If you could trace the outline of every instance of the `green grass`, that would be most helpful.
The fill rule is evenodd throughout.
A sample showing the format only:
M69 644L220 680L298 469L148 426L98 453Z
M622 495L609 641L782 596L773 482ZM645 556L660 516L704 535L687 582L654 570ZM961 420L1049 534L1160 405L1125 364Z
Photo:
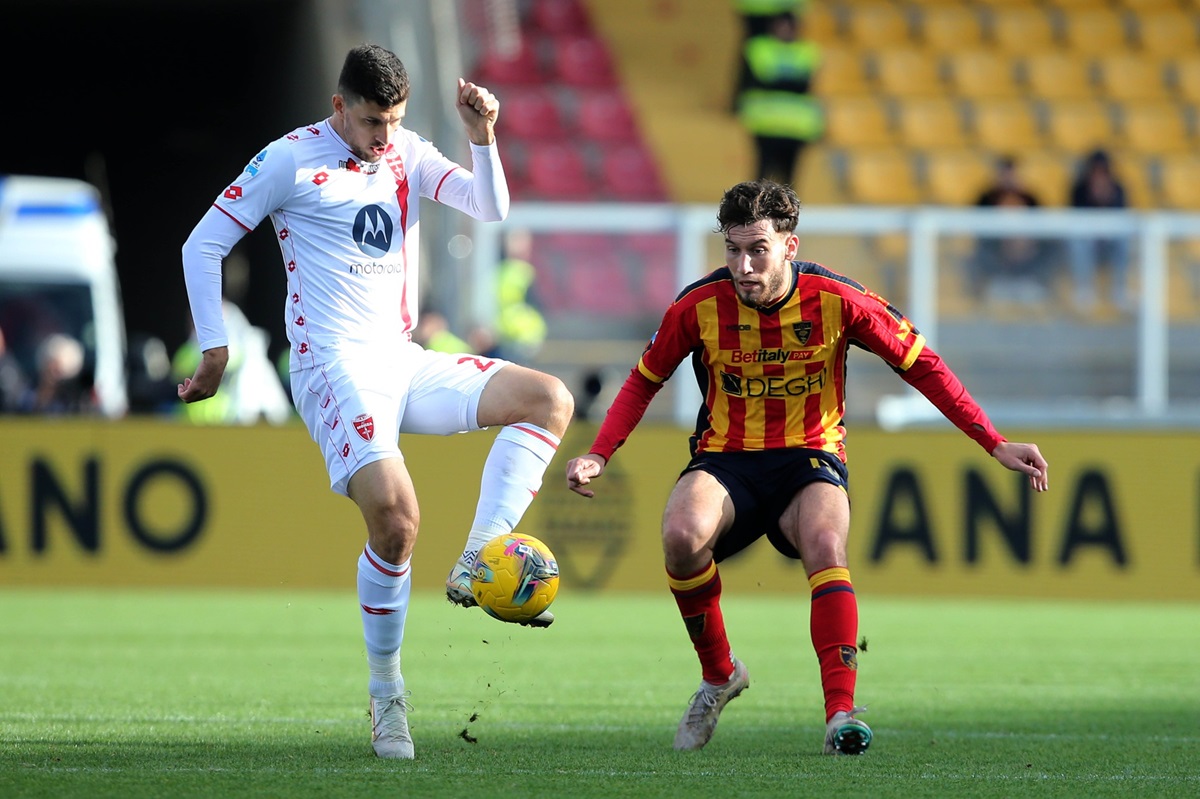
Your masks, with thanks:
M380 761L372 755L366 714L364 657L354 594L0 591L0 797L49 797L508 797L854 796L859 797L1179 797L1200 795L1200 641L1197 606L862 599L861 628L869 647L860 657L858 698L876 735L870 752L856 759L820 756L824 717L815 658L809 645L806 597L725 597L726 616L735 650L751 669L751 689L727 708L713 742L701 753L676 753L670 748L675 727L700 674L673 603L663 594L559 598L557 625L545 631L504 625L430 595L415 596L403 649L417 759L410 762Z

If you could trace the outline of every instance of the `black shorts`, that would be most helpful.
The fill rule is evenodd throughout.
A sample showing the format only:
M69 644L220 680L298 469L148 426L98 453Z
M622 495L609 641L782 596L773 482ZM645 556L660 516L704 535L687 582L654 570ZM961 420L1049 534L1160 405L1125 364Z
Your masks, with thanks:
M714 558L718 563L744 549L765 534L776 549L788 558L800 559L800 554L782 534L779 525L781 516L801 488L815 481L823 481L848 490L848 471L844 463L834 454L820 450L793 448L758 451L697 453L682 472L703 471L713 475L730 494L735 510L735 519L731 528L720 537L714 550Z

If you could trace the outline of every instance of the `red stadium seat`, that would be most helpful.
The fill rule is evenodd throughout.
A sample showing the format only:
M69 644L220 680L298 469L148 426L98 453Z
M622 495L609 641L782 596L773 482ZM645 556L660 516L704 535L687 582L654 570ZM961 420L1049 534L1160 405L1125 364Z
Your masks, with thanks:
M522 37L519 48L514 52L509 53L496 50L488 50L483 56L477 66L477 75L472 79L476 82L494 88L494 84L526 85L536 85L544 83L548 76L542 66L536 51L527 37Z
M585 11L579 0L534 0L529 12L529 19L535 28L546 33L555 35L570 34L586 34L590 29L590 24Z
M552 91L542 88L512 90L505 93L501 100L501 127L506 134L533 141L562 140L569 132L557 100Z
M599 189L593 184L584 155L578 148L569 144L551 142L531 148L528 154L527 173L531 194L540 199L583 200L595 198Z
M579 99L578 124L583 135L594 140L608 142L631 142L637 140L638 132L633 112L623 93L618 89L600 89L583 93Z
M610 87L616 84L616 78L612 57L603 41L593 36L561 36L552 40L553 62L555 75L563 83L576 87Z
M605 196L615 199L638 201L662 201L667 197L659 176L658 165L648 151L640 145L626 145L607 149L602 153L600 166L602 190Z

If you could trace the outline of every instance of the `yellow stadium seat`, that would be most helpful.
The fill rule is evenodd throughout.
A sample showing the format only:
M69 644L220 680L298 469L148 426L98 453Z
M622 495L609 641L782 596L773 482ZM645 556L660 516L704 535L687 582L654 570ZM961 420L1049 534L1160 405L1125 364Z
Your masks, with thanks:
M1051 17L1044 9L1034 6L1011 6L997 1L993 3L992 34L997 46L1010 53L1033 53L1052 49L1057 45L1055 31Z
M1026 184L1043 205L1054 207L1066 206L1069 202L1069 194L1073 176L1073 164L1071 158L1052 151L1038 150L1020 154L1018 161L1018 169Z
M882 50L875 55L875 66L880 90L889 95L910 97L921 96L942 96L946 91L941 72L941 64L937 54L927 49L915 47L902 47Z
M981 146L996 152L1020 152L1037 149L1044 145L1036 108L1025 99L1001 100L982 100L974 103L970 114L976 138Z
M919 203L921 198L917 171L912 156L903 150L889 149L857 150L847 152L847 187L852 201L862 203L892 205L910 205Z
M803 37L824 46L838 42L841 36L837 18L829 4L825 3L807 3L801 17L803 29L802 33Z
M814 93L824 96L835 96L851 94L866 94L873 90L872 81L869 76L865 54L857 48L841 46L830 46L821 48L821 62L813 82Z
M925 170L926 200L931 203L945 205L973 205L981 190L989 181L994 171L994 157L985 151L973 148L940 149L927 152L924 159Z
M1160 199L1169 208L1180 210L1200 210L1200 156L1192 154L1181 154L1159 158L1160 178Z
M1181 57L1174 60L1171 67L1173 87L1178 98L1186 102L1194 104L1200 104L1200 54L1195 54L1185 57Z
M847 6L846 30L848 38L852 43L865 48L873 48L886 47L909 43L910 39L909 23L903 9L890 3L876 2L858 2Z
M1061 50L1051 50L1046 52L1032 53L1023 58L1022 71L1031 96L1037 98L1051 100L1079 100L1096 97L1096 90L1092 78L1090 61L1083 57Z
M951 53L946 56L947 74L950 86L959 96L967 98L1012 98L1022 96L1023 90L1016 80L1017 72L1013 57L1006 53L991 49L977 49Z
M825 141L836 147L884 146L893 144L896 140L888 107L885 102L873 96L834 97L826 101L826 128Z
M1154 102L1138 103L1130 102L1122 105L1120 113L1125 146L1138 153L1153 155L1188 152L1195 150L1197 143L1191 138L1185 113L1178 105L1166 102Z
M1097 58L1095 63L1100 90L1104 96L1116 101L1160 101L1168 99L1169 93L1166 79L1167 71L1165 62L1159 57L1135 52L1126 51L1110 53Z
M1115 9L1103 7L1074 9L1063 15L1063 36L1065 44L1075 52L1086 54L1099 54L1127 48L1130 44L1125 17L1123 13Z
M1145 52L1162 56L1175 57L1186 56L1196 53L1200 45L1198 38L1195 14L1175 8L1137 14L1136 20L1137 41Z
M968 143L963 116L956 100L944 97L910 98L899 101L895 107L900 144L914 148L965 147Z
M1118 0L1118 5L1137 13L1141 13L1164 10L1179 10L1179 0Z
M922 38L926 45L938 51L947 52L977 48L984 45L984 29L981 16L977 10L971 7L958 5L942 5L919 9L918 25Z
M1110 152L1114 174L1125 185L1128 206L1139 209L1152 209L1156 203L1152 180L1154 157L1121 149Z
M1050 144L1068 153L1082 153L1098 147L1111 147L1115 139L1114 126L1107 106L1099 101L1080 100L1055 102L1046 106L1048 139Z

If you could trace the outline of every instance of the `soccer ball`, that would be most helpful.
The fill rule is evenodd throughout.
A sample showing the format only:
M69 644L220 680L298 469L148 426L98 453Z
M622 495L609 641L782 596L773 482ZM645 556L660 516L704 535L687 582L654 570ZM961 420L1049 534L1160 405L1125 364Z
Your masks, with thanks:
M559 569L554 554L542 541L531 536L515 533L507 533L495 537L485 544L476 558L471 577L472 591L479 607L495 618L510 622L529 622L548 608L556 596L559 582Z

